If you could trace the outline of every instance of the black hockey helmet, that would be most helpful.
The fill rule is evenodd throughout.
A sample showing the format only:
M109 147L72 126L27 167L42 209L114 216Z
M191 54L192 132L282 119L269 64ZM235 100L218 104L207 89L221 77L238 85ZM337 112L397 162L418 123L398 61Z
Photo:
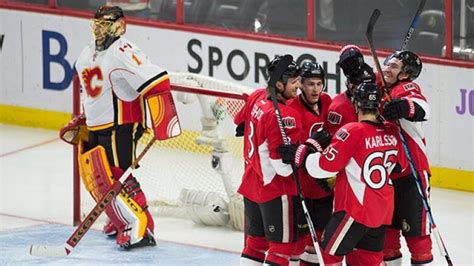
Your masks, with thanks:
M355 105L362 109L378 110L380 102L382 97L380 89L376 85L375 83L362 83L353 91L353 101Z
M404 74L405 73L409 74L409 80L412 81L416 79L419 75L421 73L422 67L422 62L420 58L414 53L409 51L395 51L395 52L386 58L383 65L387 65L389 60L393 58L395 58L401 61L403 65L401 70Z
M283 73L279 80L286 84L289 78L296 77L298 77L300 73L300 69L298 65L297 65L295 61L292 61ZM279 62L282 60L283 56L279 55L276 55L274 59L268 63L267 68L267 72L269 80L272 74Z
M304 78L319 78L323 81L324 87L326 87L326 74L322 66L315 62L307 61L303 61L300 67L300 75L304 81Z
M101 19L114 22L118 20L120 18L124 17L123 9L118 6L102 5L104 6L99 7L94 16L95 19Z
M364 64L364 59L359 47L355 45L345 45L340 51L339 60L337 63L343 71L344 75L348 78L354 77L360 75L360 70Z

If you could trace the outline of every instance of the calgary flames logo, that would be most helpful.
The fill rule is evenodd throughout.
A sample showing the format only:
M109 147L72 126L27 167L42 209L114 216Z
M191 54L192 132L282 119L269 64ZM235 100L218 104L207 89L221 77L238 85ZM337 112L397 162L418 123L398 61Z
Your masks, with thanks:
M103 80L102 70L98 67L91 68L93 69L85 68L82 72L82 77L83 81L87 94L91 97L95 97L100 94L101 90L102 90L102 86L99 85L93 86L92 83L94 79L101 81Z

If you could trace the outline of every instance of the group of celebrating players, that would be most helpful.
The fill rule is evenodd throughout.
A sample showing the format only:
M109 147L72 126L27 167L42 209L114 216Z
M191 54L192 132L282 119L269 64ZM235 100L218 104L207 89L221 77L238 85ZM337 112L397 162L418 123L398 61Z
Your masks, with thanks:
M421 72L422 64L418 55L408 51L396 51L385 60L381 76L366 63L359 48L353 44L341 48L338 64L345 74L347 90L332 99L326 92L327 82L325 71L317 62L303 61L300 66L294 61L290 63L274 85L258 89L249 96L244 107L235 117L234 122L237 126L236 135L244 137L245 169L239 191L244 197L245 221L245 244L241 256L241 265L333 265L341 265L344 257L347 265L401 265L400 232L404 236L411 254L411 264L426 265L432 262L430 228L422 202L422 197L417 191L415 178L408 164L410 155L420 178L425 199L429 197L429 180L430 172L426 155L424 135L421 126L429 117L429 107L418 84L414 82ZM282 124L291 144L284 144L269 91L275 90ZM299 198L299 192L303 197L319 242L320 251L315 249L303 208ZM266 66L270 78L284 56L277 56ZM404 135L409 154L403 148L400 132ZM298 191L295 178L299 178L302 191ZM318 260L317 252L321 253L322 262ZM381 86L383 77L387 88Z
M418 85L414 81L421 72L422 64L418 55L408 51L396 51L385 60L382 73L376 73L366 64L359 48L354 45L347 45L341 49L338 63L347 79L346 84L347 90L332 99L325 91L328 85L324 69L316 62L305 61L300 65L292 61L277 79L276 84L255 90L247 99L246 104L234 118L238 136L243 136L245 169L239 191L244 197L245 221L245 244L241 257L241 265L319 265L341 265L344 257L348 265L401 265L400 238L403 233L411 254L411 264L429 264L433 259L431 251L430 226L422 202L429 198L429 168L422 125L429 117L429 106ZM153 132L159 140L180 134L167 132L171 121L178 121L171 98L169 76L165 70L151 63L146 55L134 44L123 37L126 28L123 12L119 7L103 6L95 14L92 25L95 40L83 50L75 66L81 82L84 115L73 119L61 132L61 139L80 146L79 163L83 180L89 192L97 202L134 161L136 145L145 128L145 104L150 110ZM137 179L131 175L124 180L122 192L106 209L109 220L104 229L105 234L116 237L118 245L126 249L155 245L153 219L148 210L145 196ZM303 196L315 228L320 249L315 249L303 208L299 198L299 192ZM275 90L282 125L292 144L284 145L273 103L270 97L270 90ZM269 76L274 77L281 63L283 56L276 56L267 66ZM414 175L408 165L408 156L413 161L418 174ZM409 153L404 150L399 133L404 136ZM418 194L415 182L421 182L423 192ZM300 179L301 191L297 189L295 177ZM318 261L317 252L322 256L323 261ZM380 85L383 77L386 89ZM170 117L170 121L162 121L163 117Z

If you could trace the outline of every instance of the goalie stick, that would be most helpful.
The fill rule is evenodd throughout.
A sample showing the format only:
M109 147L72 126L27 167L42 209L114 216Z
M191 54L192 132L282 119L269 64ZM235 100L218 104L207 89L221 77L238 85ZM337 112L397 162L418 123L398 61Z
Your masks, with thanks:
M130 175L133 169L137 167L138 163L152 146L157 139L153 138L147 143L147 145L132 164L120 177L98 202L83 221L78 226L71 236L69 237L64 245L53 246L41 245L31 245L30 250L30 254L34 256L45 257L61 257L69 255L71 252L78 244L83 237L89 230L100 215L105 209L120 192L122 188L122 181Z
M429 221L437 242L441 255L445 258L448 265L451 266L453 265L451 259L449 255L446 247L433 218L430 205L422 190L418 173L416 170L410 150L408 148L406 140L402 132L401 126L397 120L397 125L399 128L399 133L405 153L406 153L412 175L415 180L416 186L419 194L420 194L425 211L426 210ZM386 85L376 51L374 46L373 39L373 31L377 20L381 13L379 9L375 9L371 16L367 27L366 36L371 53L378 72L379 72L383 89L385 94L389 101L391 101L391 97L387 90ZM403 43L402 48L407 44ZM412 24L409 28L413 27L413 22ZM422 0L423 4L424 6L424 0ZM408 42L407 38L405 41Z
M292 55L285 55L277 65L276 65L275 69L271 75L268 84L270 88L270 96L275 110L275 114L280 132L285 145L289 145L291 144L285 131L284 128L281 116L280 111L276 97L276 83L280 78L293 59ZM298 170L294 164L291 164L296 185L297 189L298 196L300 200L306 220L307 220L308 225L315 250L316 253L321 264L323 263L322 255L318 246L318 241L315 228L312 222L311 217L307 208L304 197L302 193L301 186L298 174Z

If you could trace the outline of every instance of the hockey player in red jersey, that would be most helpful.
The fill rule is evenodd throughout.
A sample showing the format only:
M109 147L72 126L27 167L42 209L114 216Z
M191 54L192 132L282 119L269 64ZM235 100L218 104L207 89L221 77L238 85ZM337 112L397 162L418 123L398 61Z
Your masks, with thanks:
M423 122L428 120L430 115L430 109L426 99L417 83L413 82L420 74L422 67L421 59L415 54L409 51L396 51L385 60L382 72L390 95L391 100L385 98L382 114L387 121L399 121L402 133L407 142L425 199L429 199L430 186L429 182L430 172L426 151L425 136L422 128ZM401 173L395 173L390 177L394 180L395 198L395 209L392 226L387 231L384 250L385 261L390 265L401 265L400 238L400 230L406 241L411 254L411 264L427 265L434 259L431 251L432 245L430 234L431 227L422 203L422 199L417 189L416 182L410 167Z
M245 128L248 132L244 140L247 147L245 157L248 163L244 176L245 180L238 190L244 197L246 242L241 256L241 265L255 265L263 263L274 265L288 265L296 247L298 238L298 228L306 224L302 210L297 198L296 187L292 174L292 169L290 165L283 163L277 149L283 142L272 101L270 99L270 87L266 87L266 97L255 102L250 111L250 119L246 121ZM286 105L287 101L296 97L297 91L300 86L299 67L295 62L291 62L276 83L275 90L285 131L293 143L299 140L302 127L299 113ZM269 63L268 70L271 75L283 57L278 56Z
M251 112L255 103L266 98L267 94L266 88L258 88L248 96L244 105L234 118L234 124L237 125L235 135L244 139L243 143L244 171L240 187L243 188L238 190L239 193L244 194L243 190L252 188L257 189L257 186L253 186L258 179L256 178L255 173L250 163L251 148L249 141L247 141L253 132L252 129L248 126L251 118ZM248 241L253 241L252 249L249 248L244 250L242 254L242 264L245 265L251 263L247 260L257 261L262 263L265 259L265 254L269 247L268 242L264 237L256 237L247 235L247 231L245 228L245 247L247 242ZM248 194L253 194L257 192L252 192ZM244 207L244 212L248 211ZM251 238L251 240L246 239Z
M346 45L341 49L338 63L347 79L345 84L347 88L346 91L335 96L330 106L329 105L327 120L325 123L325 128L330 134L334 134L339 128L348 123L357 121L357 117L352 101L352 95L355 88L362 82L375 82L375 77L372 68L364 62L363 56L358 46L354 45Z
M123 37L126 27L122 8L115 6L102 6L96 11L92 24L94 41L84 48L77 61L75 67L79 76L82 89L81 95L84 118L75 120L61 131L61 137L66 140L71 140L70 136L85 124L88 130L87 141L81 143L79 159L80 173L86 188L97 202L103 195L131 164L134 160L136 146L146 127L145 105L149 113L152 130L156 139L165 139L180 134L180 129L170 91L169 77L165 70L151 63L146 55L133 43ZM107 207L105 211L111 222L104 227L104 233L116 236L116 242L120 247L127 249L144 246L154 246L154 221L148 209L145 195L136 177L129 175L124 182L121 193Z
M323 126L327 116L327 111L332 99L328 94L324 92L327 85L326 74L322 66L315 62L306 61L302 63L301 68L302 93L297 97L289 101L287 105L298 111L302 117L302 125L303 129L300 141L302 143L314 133ZM319 238L332 213L333 203L333 192L325 180L319 180L316 182L304 169L300 169L299 174L303 194L306 204ZM305 228L306 235L299 240L301 245L300 249L295 253L300 254L300 265L313 265L320 263L317 256L309 231Z
M389 175L396 168L403 169L407 165L396 127L390 123L383 123L378 120L378 110L381 97L381 93L374 83L361 83L354 92L354 101L359 122L349 123L340 128L327 147L327 136L319 132L298 147L295 154L287 153L282 153L285 161L293 160L296 166L305 168L313 178L326 178L336 174L334 212L321 237L321 247L327 255L323 256L325 265L342 265L343 256L354 253L352 265L380 265L383 261L383 247L385 231L385 225L390 224L392 218L394 193Z

